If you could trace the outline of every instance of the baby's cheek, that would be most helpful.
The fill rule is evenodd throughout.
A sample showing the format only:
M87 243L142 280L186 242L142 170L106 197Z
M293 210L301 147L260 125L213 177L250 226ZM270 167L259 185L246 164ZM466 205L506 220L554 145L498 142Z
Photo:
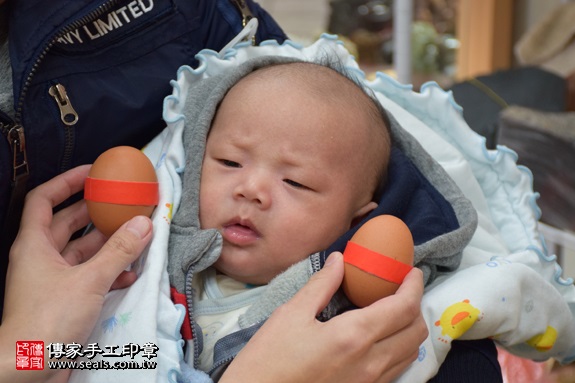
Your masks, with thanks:
M206 182L206 187L200 187L199 204L199 211L200 227L203 229L216 227L214 225L215 217L217 213L217 197L216 193L209 192L211 189L207 187L208 182Z
M210 202L207 198L202 204L202 200L200 197L200 204L199 214L200 228L203 229L214 228L213 219L215 213L210 207Z

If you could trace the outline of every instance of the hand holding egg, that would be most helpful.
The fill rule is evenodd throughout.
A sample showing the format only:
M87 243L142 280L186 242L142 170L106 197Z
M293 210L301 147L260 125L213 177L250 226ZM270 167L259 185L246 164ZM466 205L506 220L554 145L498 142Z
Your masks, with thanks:
M107 236L111 236L123 223L138 215L144 215L150 217L158 202L159 194L157 178L154 167L146 155L138 149L127 146L118 146L110 149L99 156L94 163L85 182L84 197L86 201L90 218L97 229Z
M393 294L397 291L406 274L413 268L414 245L411 233L403 221L391 215L381 215L373 218L367 222L356 232L348 243L343 254L345 270L343 282L343 290L352 303L359 307L365 307L382 298Z

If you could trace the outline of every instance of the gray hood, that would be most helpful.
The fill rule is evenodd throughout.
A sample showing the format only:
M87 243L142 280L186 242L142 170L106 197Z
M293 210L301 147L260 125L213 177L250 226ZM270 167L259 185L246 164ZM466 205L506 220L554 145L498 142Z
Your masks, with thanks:
M415 265L423 270L426 284L431 282L439 272L455 270L459 266L463 249L469 242L477 226L477 216L475 210L443 169L393 117L389 115L394 148L390 165L389 182L379 199L379 206L366 220L375 215L392 214L404 220L412 232L415 244ZM208 78L193 84L186 95L185 128L183 134L183 140L186 153L186 161L183 176L183 191L180 206L173 216L169 246L169 260L168 269L171 285L181 293L186 291L186 276L192 264L195 272L201 271L213 263L219 255L222 244L221 236L215 229L199 230L199 186L201 169L207 136L218 105L230 88L246 75L259 68L274 64L301 61L285 57L267 56L250 60L222 75ZM360 225L357 225L318 256L320 265L332 250L342 250L348 240Z

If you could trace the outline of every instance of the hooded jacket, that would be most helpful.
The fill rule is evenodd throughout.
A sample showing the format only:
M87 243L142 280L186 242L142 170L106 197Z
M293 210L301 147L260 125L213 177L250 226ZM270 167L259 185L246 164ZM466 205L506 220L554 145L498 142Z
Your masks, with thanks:
M327 256L333 251L343 251L346 243L362 223L376 215L390 214L401 218L411 230L415 246L414 264L423 271L426 285L430 283L438 274L453 271L459 266L463 249L469 242L477 226L477 216L474 208L446 173L415 139L404 130L390 114L389 116L392 139L392 150L387 183L377 201L379 206L362 221L342 236L326 250L313 254L308 258L294 265L271 281L262 296L238 319L241 330L219 340L214 349L214 367L210 374L216 381L227 365L269 316L274 309L291 298L324 263ZM218 105L230 88L246 75L264 66L295 60L273 56L265 56L252 59L220 76L209 77L192 85L184 98L189 106L185 111L185 126L183 134L186 162L183 174L183 191L181 201L172 221L170 238L168 271L171 285L181 294L186 294L190 322L193 332L195 361L202 349L201 333L194 322L192 284L194 275L212 265L220 254L222 243L221 235L214 229L200 229L199 218L199 185L201 168L207 136ZM352 306L342 293L338 293L320 315L320 319L326 320Z

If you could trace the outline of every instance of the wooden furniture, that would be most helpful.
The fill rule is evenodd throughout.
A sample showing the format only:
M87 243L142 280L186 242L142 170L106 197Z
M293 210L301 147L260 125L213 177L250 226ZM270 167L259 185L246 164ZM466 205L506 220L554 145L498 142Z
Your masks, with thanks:
M463 80L483 74L491 73L497 70L510 68L512 63L513 0L459 0L459 5L457 19L457 36L460 42L457 59L457 80Z

